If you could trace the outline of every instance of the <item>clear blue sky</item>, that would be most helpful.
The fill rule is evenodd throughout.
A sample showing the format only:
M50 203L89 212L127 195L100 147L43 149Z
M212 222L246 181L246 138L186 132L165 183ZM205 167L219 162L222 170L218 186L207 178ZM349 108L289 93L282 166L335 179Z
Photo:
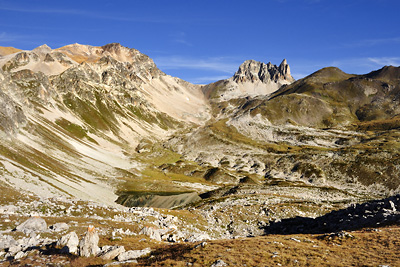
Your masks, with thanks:
M336 66L349 73L366 73L388 64L398 66L400 63L400 0L204 0L107 0L54 1L40 0L0 0L0 46L10 46L30 50L45 43L51 47L56 48L73 43L87 44L97 46L115 42L131 48L135 48L153 58L158 67L166 73L196 83L207 83L232 76L242 62L248 59L272 63L278 65L285 57L291 67L293 76L298 79L326 66Z

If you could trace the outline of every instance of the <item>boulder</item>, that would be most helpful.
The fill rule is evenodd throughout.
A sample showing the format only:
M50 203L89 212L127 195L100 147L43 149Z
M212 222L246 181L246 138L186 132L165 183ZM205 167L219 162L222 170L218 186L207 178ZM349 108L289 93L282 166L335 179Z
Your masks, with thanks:
M23 246L19 245L15 245L17 246L13 246L8 248L8 252L10 255L14 255L23 250Z
M0 213L5 214L12 214L17 213L15 212L19 209L14 205L8 205L4 206L1 206L0 209Z
M131 250L121 253L118 257L118 261L124 261L136 259L143 256L147 255L151 253L151 249L150 248L146 248L142 250Z
M17 240L17 243L24 248L27 248L37 246L41 241L37 236L31 233L31 236L26 238L24 238Z
M68 230L69 228L68 224L64 223L57 223L49 227L52 230L58 232L60 232Z
M4 250L3 249L11 247L16 245L17 243L13 237L8 235L3 235L5 236L0 236L0 250Z
M61 252L66 254L70 253L73 254L77 254L78 251L79 239L76 233L75 232L71 232L63 236L58 240L57 245L57 246L62 247Z
M86 257L95 256L100 252L100 248L98 247L99 237L97 232L94 226L89 226L85 236L84 237L79 243L79 255L82 256Z
M152 240L153 239L157 241L161 241L162 240L161 235L159 230L152 227L145 227L138 233L140 234L149 236Z
M126 251L125 250L124 246L107 246L105 249L103 246L103 248L99 255L98 256L105 260L111 260L117 257L122 253Z
M212 267L216 267L227 266L227 264L222 260L218 260L214 262L211 266Z
M37 216L35 216L30 218L15 228L16 231L20 231L26 233L39 232L43 232L47 230L47 224L45 220L44 219Z
M26 254L28 253L20 251L16 253L14 257L14 259L20 259L28 255Z
M168 235L167 240L169 242L177 242L178 238L177 235L173 234L169 234L171 235Z
M201 247L204 248L207 244L207 242L203 241L205 242L202 242L194 247L196 249Z
M190 236L190 237L185 240L187 242L197 242L206 240L210 240L211 239L209 235L206 233L202 233L204 234L194 234Z

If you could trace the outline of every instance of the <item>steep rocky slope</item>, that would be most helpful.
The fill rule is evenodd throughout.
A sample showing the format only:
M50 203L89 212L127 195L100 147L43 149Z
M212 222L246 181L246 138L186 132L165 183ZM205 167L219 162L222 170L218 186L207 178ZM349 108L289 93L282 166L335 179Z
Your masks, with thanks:
M2 129L1 154L2 178L12 185L46 196L54 194L64 194L111 203L117 198L114 192L118 189L119 180L138 179L136 174L142 165L132 157L139 141L145 138L149 140L161 140L184 125L201 124L209 117L207 104L199 87L169 76L159 70L151 59L136 50L123 47L118 44L111 44L101 47L94 47L76 44L54 50L45 45L30 51L18 51L0 58L1 116L0 124Z

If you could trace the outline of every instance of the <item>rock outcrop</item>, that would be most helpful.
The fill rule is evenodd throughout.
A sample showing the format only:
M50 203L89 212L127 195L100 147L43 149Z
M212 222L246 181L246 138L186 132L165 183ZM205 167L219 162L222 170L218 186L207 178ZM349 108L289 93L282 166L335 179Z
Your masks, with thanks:
M118 257L118 261L125 261L139 258L143 256L145 256L151 253L151 249L149 248L145 248L147 249L137 250L131 250L121 253Z
M78 252L79 239L76 233L75 232L71 232L63 236L58 240L56 245L60 247L61 247L61 252L67 254L77 254Z
M98 247L99 237L97 231L94 226L89 226L85 236L84 237L79 243L79 255L85 257L96 256L100 252L100 248Z
M4 250L3 249L12 247L16 245L17 245L17 243L15 239L11 236L7 235L0 235L0 250Z
M49 228L53 231L60 232L65 231L69 229L69 225L66 223L57 223L55 224L50 226Z
M106 246L105 248L104 246L98 256L105 260L111 260L117 257L119 257L119 255L125 252L125 250L124 246Z
M253 60L248 60L241 64L237 72L229 79L216 82L203 87L203 91L208 98L213 102L230 101L228 100L247 97L266 96L278 90L283 85L289 84L295 81L290 72L290 68L285 58L278 67L271 63L265 63Z
M145 227L138 233L140 234L149 236L152 239L157 241L161 241L162 240L160 230L156 229L153 227Z
M233 76L233 81L238 83L242 83L250 81L254 83L260 81L263 83L272 83L270 82L278 83L284 81L290 83L294 81L294 80L290 73L290 68L285 58L279 66L274 65L270 62L266 64L262 62L260 62L253 60L248 60L241 64L237 72Z
M15 228L16 231L20 231L26 233L39 232L43 232L47 230L47 225L46 221L42 218L34 216L30 218Z

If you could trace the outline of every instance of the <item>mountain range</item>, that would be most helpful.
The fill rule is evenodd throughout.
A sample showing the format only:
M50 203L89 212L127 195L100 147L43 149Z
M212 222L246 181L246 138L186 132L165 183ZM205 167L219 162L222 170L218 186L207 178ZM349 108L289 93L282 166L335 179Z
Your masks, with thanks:
M247 198L249 194L258 194L261 200L274 192L296 191L296 198L309 199L346 204L350 200L365 200L393 194L399 191L399 167L400 88L400 67L387 66L364 75L347 74L337 68L327 67L295 82L286 59L277 65L247 59L230 78L205 85L196 85L166 74L159 70L152 59L136 50L113 43L99 47L74 44L55 49L43 45L30 51L0 46L0 174L4 185L45 197L61 195L109 204L117 202L128 206L145 205L167 208L195 203L204 209L212 201L227 201L227 197ZM323 205L310 213L322 214L327 207Z

